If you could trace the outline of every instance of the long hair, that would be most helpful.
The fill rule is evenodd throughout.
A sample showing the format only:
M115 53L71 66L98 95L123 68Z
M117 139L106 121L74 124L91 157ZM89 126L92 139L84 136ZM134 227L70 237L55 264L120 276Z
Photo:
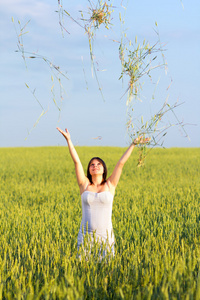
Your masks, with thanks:
M101 184L105 183L106 182L107 174L107 168L105 163L101 158L97 157L93 157L89 162L88 164L87 171L87 177L89 180L91 184L93 184L92 179L92 177L89 171L89 169L91 162L95 159L99 161L103 166L104 170L103 174L103 178Z

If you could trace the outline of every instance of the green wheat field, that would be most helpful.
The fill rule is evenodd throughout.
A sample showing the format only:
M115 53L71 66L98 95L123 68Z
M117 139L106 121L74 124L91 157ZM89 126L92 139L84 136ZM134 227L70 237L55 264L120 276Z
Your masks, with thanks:
M91 256L88 260L77 258L77 237L81 219L81 202L73 165L67 147L37 147L35 148L0 148L0 299L186 299L200 299L200 148L184 148L154 149L148 154L144 168L137 168L138 151L136 148L125 166L114 199L112 219L115 237L115 258L106 257L100 261ZM85 170L91 157L99 156L106 162L109 176L116 163L126 148L108 147L76 147L77 151L80 157Z

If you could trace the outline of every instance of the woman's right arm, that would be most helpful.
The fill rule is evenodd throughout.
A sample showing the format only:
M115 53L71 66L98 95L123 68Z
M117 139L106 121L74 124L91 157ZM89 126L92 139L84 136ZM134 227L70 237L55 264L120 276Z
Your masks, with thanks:
M88 179L85 175L82 164L81 163L80 159L74 146L71 140L71 138L68 130L66 128L65 131L61 130L58 126L57 129L65 138L68 144L69 151L75 166L75 168L77 180L80 190L81 193L85 190L86 186L87 182L88 184Z

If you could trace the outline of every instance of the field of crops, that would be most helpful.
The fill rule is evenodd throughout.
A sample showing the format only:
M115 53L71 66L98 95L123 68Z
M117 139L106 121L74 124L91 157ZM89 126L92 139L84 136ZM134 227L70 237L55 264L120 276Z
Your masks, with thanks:
M115 248L115 258L106 258L100 261L91 257L87 260L77 258L77 236L81 220L81 202L73 165L67 147L46 147L41 148L0 148L0 299L200 299L200 153L200 149L195 148L191 149L155 149L150 152L144 168L136 168L138 154L136 148L124 168L120 182L116 191L113 208L113 224L116 243ZM109 174L125 149L112 147L76 147L85 169L90 158L97 155L103 158L107 164Z

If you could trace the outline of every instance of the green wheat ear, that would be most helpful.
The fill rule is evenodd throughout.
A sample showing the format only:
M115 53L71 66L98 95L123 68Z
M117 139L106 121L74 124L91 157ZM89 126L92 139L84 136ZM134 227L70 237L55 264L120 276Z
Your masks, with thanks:
M81 259L77 254L77 237L82 217L80 196L74 172L73 162L65 147L45 147L17 148L0 148L1 183L0 198L0 295L2 299L145 299L191 299L193 294L198 300L200 293L200 286L198 273L199 267L200 236L199 225L200 215L199 196L200 192L198 156L199 158L200 148L172 148L168 149L154 148L151 153L144 169L136 169L137 153L133 153L128 164L124 166L123 172L114 198L112 220L115 238L115 256L110 259L109 255L100 261L91 256L85 257L83 250ZM95 151L106 161L110 172L124 150L117 147L95 147ZM88 160L94 153L94 147L77 147L83 165L87 166ZM96 243L92 253L96 256L98 248Z

